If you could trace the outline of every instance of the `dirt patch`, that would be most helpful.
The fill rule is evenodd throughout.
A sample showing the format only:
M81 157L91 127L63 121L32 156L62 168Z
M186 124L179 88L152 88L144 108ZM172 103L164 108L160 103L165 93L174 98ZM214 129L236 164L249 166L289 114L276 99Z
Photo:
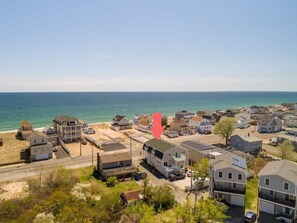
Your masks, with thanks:
M0 186L0 200L7 200L15 198L20 198L24 197L28 195L28 186L27 182L21 181L23 182L14 182L2 184Z

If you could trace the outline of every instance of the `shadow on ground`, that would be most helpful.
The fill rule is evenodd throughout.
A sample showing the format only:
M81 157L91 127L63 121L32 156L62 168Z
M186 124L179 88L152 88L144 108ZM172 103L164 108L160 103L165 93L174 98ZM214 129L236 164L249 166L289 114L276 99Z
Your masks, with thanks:
M141 163L140 161L140 165L155 176L156 178L161 179L165 179L165 177L159 172L154 168L148 164L142 161Z

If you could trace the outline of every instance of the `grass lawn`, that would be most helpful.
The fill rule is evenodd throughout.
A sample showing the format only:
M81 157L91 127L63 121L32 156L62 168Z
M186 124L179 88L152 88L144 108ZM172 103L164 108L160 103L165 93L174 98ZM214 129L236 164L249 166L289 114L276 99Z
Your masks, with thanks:
M246 193L246 197L245 208L249 210L253 210L256 211L257 209L258 190L258 177L256 177L249 179L247 182Z
M3 140L3 147L0 147L0 155L1 159L0 160L0 164L3 164L8 163L21 161L21 152L23 149L27 149L29 146L29 142L24 140L24 141L19 140L15 138L16 133L0 133L0 138L4 139Z
M73 171L74 175L78 176L81 182L83 183L87 183L92 182L93 185L97 185L95 186L98 192L99 190L101 195L104 194L111 192L116 192L121 193L127 191L136 189L141 188L141 185L137 184L135 180L131 180L122 182L117 182L115 186L113 187L107 187L105 183L92 177L93 171L94 170L93 167L83 167L85 168L74 169Z

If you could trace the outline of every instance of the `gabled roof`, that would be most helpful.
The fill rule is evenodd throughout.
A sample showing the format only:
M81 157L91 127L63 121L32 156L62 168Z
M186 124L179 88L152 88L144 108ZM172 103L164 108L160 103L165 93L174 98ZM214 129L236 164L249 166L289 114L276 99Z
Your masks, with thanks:
M141 194L142 190L140 189L135 189L137 190L128 191L124 192L120 195L123 200L125 201L123 202L129 203L142 199L142 195Z
M198 121L199 122L203 120L205 118L203 118L199 116L193 116L191 119L191 121Z
M278 161L272 161L266 164L266 166L259 172L258 176L260 176L277 175L283 178L293 182L297 185L297 164L291 161L287 160L282 160Z
M274 118L278 118L276 116L268 115L264 116L263 116L260 121L261 122L266 123L271 122Z
M238 137L243 140L249 142L258 142L263 140L254 136L243 135L241 134L237 134L232 136L231 135L231 139L233 137Z
M125 161L130 160L132 159L129 153L127 152L121 152L119 153L105 154L99 155L100 158L103 164L110 163Z
M119 122L124 118L127 116L117 115L116 115L114 119L113 117L113 121Z
M67 115L59 115L55 117L54 121L57 122L63 123L64 122L74 121L78 122L78 119L76 117L72 117Z
M47 138L49 137L45 134L41 132L37 131L34 131L30 134L30 138L39 137Z
M30 122L28 120L24 120L21 122L21 126L27 127L31 127L32 126Z
M238 156L227 151L221 155L217 156L216 155L215 159L210 159L210 165L214 167L215 170L219 169L232 168L245 173L248 174L248 171L246 163L246 159L242 157Z
M161 139L155 140L157 139L152 139L148 141L145 144L163 153L175 147L177 146L173 144Z

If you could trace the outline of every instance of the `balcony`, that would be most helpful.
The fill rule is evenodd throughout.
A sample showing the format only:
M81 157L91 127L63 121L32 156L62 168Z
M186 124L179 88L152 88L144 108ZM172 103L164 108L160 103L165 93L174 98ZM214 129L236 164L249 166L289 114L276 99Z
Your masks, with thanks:
M275 213L273 217L275 218L273 219L278 219L279 220L283 218L290 220L293 220L294 219L294 215L292 214L286 214L282 212L283 213Z
M176 162L184 162L186 158L184 155L179 155L181 156L176 157L178 156L172 156L172 159Z
M291 207L293 207L293 209L296 205L296 200L287 200L289 201L282 199L280 199L274 196L270 196L266 194L263 194L261 191L259 194L259 198L265 200L269 201L283 205Z
M237 188L232 188L222 187L214 186L214 192L225 193L231 193L245 195L245 189Z

